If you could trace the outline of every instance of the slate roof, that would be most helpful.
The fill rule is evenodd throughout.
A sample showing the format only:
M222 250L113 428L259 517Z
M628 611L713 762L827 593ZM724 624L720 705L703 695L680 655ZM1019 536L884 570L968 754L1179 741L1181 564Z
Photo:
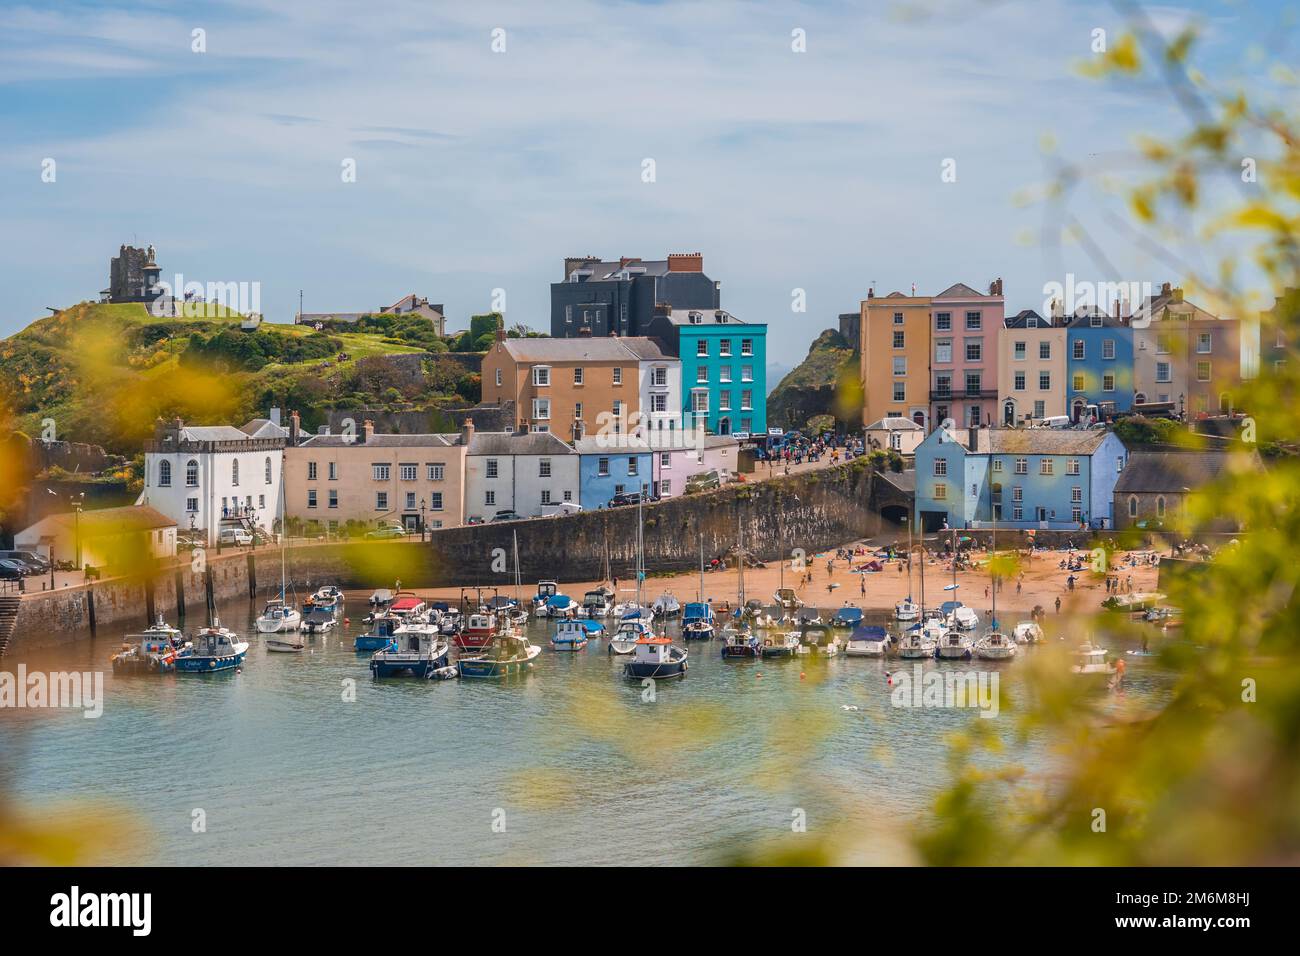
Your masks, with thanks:
M638 337L549 338L545 337L506 339L501 345L515 361L532 362L636 361L668 360L672 358L657 339Z
M672 325L683 326L705 327L721 325L757 325L762 324L747 322L722 309L672 309L668 317ZM693 312L703 315L703 321L696 323L691 322L690 316ZM718 316L722 316L722 322L718 321Z
M78 518L75 512L48 515L18 536L26 538L34 527L43 535L61 529L77 532L84 538L144 531L149 531L177 526L177 522L148 505L132 505L112 508L83 510Z
M1232 456L1227 452L1175 450L1139 450L1131 454L1115 486L1115 494L1146 493L1182 494L1185 489L1195 489L1209 483L1228 469ZM1252 465L1258 467L1258 460L1252 457Z
M258 438L288 438L289 433L287 429L267 419L258 418L252 420L239 428L247 437Z
M1031 318L1036 321L1034 328L1043 328L1060 327L1063 323L1058 323L1043 317L1033 309L1026 309L1011 317L1006 318L1004 323L1005 327L1019 329L1030 328L1028 322Z
M368 441L362 442L360 434L346 435L341 434L313 435L301 443L298 447L309 448L366 447L384 447L443 448L458 445L461 433L442 434L432 433L420 434L374 433Z
M182 430L181 440L198 441L246 441L251 437L240 429L230 425L210 426L203 426L183 425Z
M923 431L922 427L918 425L910 419L902 417L885 417L867 426L865 430L870 431L888 430L897 431Z
M977 429L978 448L970 448L968 429L948 430L946 435L970 451L980 454L1071 455L1089 455L1095 452L1111 432L1105 429L1058 429L1036 428L1019 429L1007 428Z
M510 432L492 433L482 433L476 432L470 440L468 454L472 456L492 455L497 456L520 455L568 455L577 454L575 450L552 432L541 432L514 433Z
M965 299L974 297L979 298L989 297L984 293L979 292L967 285L959 282L933 297L936 299Z

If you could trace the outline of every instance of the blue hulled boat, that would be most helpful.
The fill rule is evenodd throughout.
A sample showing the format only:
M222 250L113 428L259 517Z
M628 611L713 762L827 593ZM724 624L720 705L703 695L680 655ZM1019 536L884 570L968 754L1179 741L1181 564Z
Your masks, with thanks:
M859 626L863 619L863 612L861 608L846 604L836 612L831 621L832 626L851 629Z
M190 673L210 673L235 669L243 665L249 645L239 640L237 635L225 628L214 618L212 626L201 630L195 637L190 648L176 657L175 666L177 672Z
M687 640L707 640L713 638L715 631L715 619L712 606L706 603L693 602L685 605L683 611L682 628L683 638Z
M401 622L398 618L386 615L377 617L372 623L370 630L357 636L354 641L354 649L359 652L383 650L393 643L394 633Z
M584 626L586 622L575 619L560 620L550 642L556 651L578 651L586 648L589 640L589 630Z
M370 668L376 678L407 675L419 677L434 677L436 672L448 666L449 643L440 637L436 625L407 623L396 629L393 644L371 656Z

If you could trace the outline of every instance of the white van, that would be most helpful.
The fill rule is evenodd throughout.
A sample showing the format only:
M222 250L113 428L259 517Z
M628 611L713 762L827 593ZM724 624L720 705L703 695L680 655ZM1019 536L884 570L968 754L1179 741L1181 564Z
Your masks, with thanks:
M569 515L578 513L583 510L580 504L572 502L562 502L541 505L540 512L541 517L560 516Z
M1072 424L1068 416L1061 416L1053 416L1047 417L1035 423L1034 427L1059 429L1063 428L1067 428Z

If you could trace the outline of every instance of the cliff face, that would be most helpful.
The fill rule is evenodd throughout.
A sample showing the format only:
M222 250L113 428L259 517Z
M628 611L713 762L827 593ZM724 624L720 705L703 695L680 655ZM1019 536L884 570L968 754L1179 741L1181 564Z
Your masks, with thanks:
M858 352L835 330L829 329L822 332L812 344L804 361L784 377L768 398L768 419L770 426L787 428L804 428L811 417L831 415L844 427L852 429L861 426L861 387L858 380L859 364Z

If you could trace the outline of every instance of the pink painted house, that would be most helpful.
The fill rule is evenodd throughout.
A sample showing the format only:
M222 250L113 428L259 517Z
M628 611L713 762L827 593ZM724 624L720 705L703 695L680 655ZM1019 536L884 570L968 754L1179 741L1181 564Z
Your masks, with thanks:
M739 442L727 436L706 436L703 440L703 453L701 457L695 446L655 451L653 461L654 489L660 498L674 497L684 493L687 479L693 475L717 469L724 480L736 472Z
M930 409L932 426L938 428L948 418L959 428L992 425L997 421L998 389L998 332L1003 326L1005 305L1000 278L991 284L988 294L982 294L962 283L956 284L931 299Z

